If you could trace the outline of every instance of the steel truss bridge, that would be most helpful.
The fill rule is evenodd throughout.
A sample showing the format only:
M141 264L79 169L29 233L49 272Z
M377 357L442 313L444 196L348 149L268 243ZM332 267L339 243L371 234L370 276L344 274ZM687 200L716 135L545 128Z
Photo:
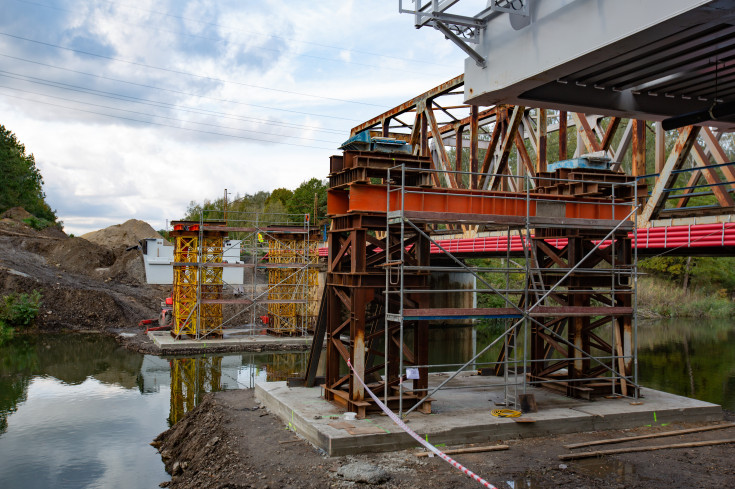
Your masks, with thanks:
M414 410L430 412L433 391L450 387L452 378L463 370L478 367L503 378L507 405L515 407L519 394L532 385L553 388L573 397L592 398L599 395L638 396L635 310L638 256L666 251L687 254L728 254L735 244L735 224L731 224L735 186L735 167L721 141L726 133L718 128L690 126L667 132L656 122L515 105L478 106L463 103L464 76L459 76L351 129L351 137L366 131L375 142L385 138L408 142L411 155L349 150L331 159L328 204L333 223L328 238L326 295L314 345L327 341L324 397L362 416L375 408L354 375L359 376L393 408L404 414ZM435 320L491 319L503 323L503 332L440 385L429 386L428 327ZM469 292L501 300L495 307L446 307L445 297ZM612 162L608 169L549 166L556 161L583 158L607 158ZM470 277L474 286L457 291L437 285L436 274ZM470 263L467 257L508 257L493 269ZM313 382L318 356L312 355L305 383ZM478 365L479 356L499 349L496 361ZM348 360L355 373L345 370Z

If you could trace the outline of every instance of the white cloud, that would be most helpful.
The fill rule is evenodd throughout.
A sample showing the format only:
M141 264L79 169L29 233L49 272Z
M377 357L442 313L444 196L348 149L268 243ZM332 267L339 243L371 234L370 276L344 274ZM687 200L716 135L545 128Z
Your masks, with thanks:
M395 0L365 3L343 2L254 2L205 0L123 3L96 0L88 4L57 4L72 11L63 14L29 6L13 12L13 21L0 22L0 32L65 46L81 43L87 50L167 70L96 58L0 35L0 52L98 76L93 77L2 57L4 71L38 78L36 84L25 78L0 77L0 85L69 99L65 101L0 88L0 121L32 151L44 176L51 206L58 209L67 231L78 234L136 217L147 220L156 228L183 216L188 202L219 197L224 188L242 194L282 187L293 188L312 177L326 178L329 158L355 125L460 73L464 56L438 34L428 29L415 30L410 16L398 14ZM15 28L45 22L45 29L28 33ZM90 103L134 111L139 114L85 105ZM65 82L71 90L50 87L53 82ZM157 102L134 103L122 95ZM214 79L207 79L175 72L197 73ZM89 88L110 93L89 94ZM280 141L294 146L252 140ZM121 118L155 122L158 126ZM206 133L238 135L241 139ZM167 125L196 129L188 132ZM132 82L126 84L99 76Z

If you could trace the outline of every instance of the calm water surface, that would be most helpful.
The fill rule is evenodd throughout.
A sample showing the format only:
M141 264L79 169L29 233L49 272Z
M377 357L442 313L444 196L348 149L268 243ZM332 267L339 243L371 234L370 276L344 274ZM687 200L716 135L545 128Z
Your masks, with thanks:
M255 381L285 380L286 376L302 369L307 353L249 353L180 359L165 359L131 352L119 347L113 339L96 335L52 335L41 337L20 337L0 347L0 488L156 488L160 482L170 479L157 452L149 443L201 400L204 393L214 390L249 388Z
M55 335L40 337L20 337L0 347L0 488L154 488L169 478L155 449L149 446L150 441L198 403L204 393L214 390L249 388L257 381L279 381L304 368L308 352L282 353L250 353L167 359L133 353L118 347L114 340L97 335ZM679 321L646 323L638 326L640 382L645 386L721 404L735 411L735 325L729 320L707 321ZM455 362L470 358L473 349L471 328L458 328L448 331L431 331L431 362ZM482 360L494 361L498 351L490 351ZM517 487L525 487L525 481L517 481Z

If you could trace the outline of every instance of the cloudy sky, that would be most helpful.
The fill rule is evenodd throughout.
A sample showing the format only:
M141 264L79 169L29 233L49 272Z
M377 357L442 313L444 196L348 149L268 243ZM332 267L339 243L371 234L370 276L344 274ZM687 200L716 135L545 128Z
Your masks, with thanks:
M181 219L189 202L222 196L225 187L235 195L282 187L293 188L313 177L326 178L329 157L348 136L350 128L462 72L464 55L434 29L414 29L412 16L398 13L398 0L340 1L194 0L3 0L0 21L0 123L13 132L33 155L44 177L48 202L57 210L67 232L78 234L135 218L146 220L156 228L163 228L167 219Z

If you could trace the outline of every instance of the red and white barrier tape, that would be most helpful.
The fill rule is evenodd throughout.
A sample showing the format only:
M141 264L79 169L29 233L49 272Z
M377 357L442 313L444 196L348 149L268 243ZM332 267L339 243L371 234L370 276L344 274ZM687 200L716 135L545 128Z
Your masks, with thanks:
M356 373L348 359L347 364L352 371L355 377L365 390L381 409L402 429L418 442L436 455L444 460L459 470L485 487L492 489L498 489L482 478L459 463L439 450L434 446L420 437L419 435L412 430L376 396L366 385L363 380Z

